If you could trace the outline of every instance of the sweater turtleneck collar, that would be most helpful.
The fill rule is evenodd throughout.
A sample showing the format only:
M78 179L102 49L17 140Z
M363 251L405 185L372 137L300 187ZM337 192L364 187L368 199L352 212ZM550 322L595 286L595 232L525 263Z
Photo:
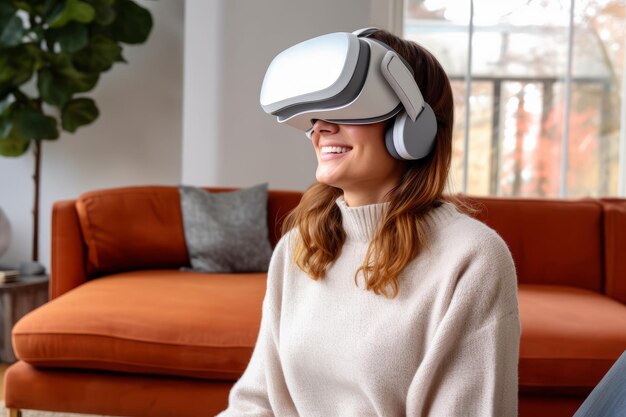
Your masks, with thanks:
M335 201L340 210L342 215L342 225L348 239L353 239L363 241L370 241L372 238L390 203L386 202L353 207L349 207L346 203L343 196L339 196Z
M349 207L346 203L343 196L339 196L336 200L336 204L340 209L342 217L342 224L348 240L356 240L364 242L371 241L390 204L389 202L378 203L353 207ZM455 206L451 203L445 202L440 206L429 211L424 217L426 229L425 231L428 235L435 229L450 221L457 211Z

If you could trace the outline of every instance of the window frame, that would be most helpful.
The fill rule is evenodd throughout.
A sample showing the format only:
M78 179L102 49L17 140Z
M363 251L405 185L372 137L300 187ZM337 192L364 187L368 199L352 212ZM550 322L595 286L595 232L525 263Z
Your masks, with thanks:
M373 22L380 27L384 27L391 32L404 38L406 0L370 0ZM570 0L568 35L567 68L564 79L565 105L561 143L561 155L568 156L569 134L569 126L572 92L572 66L574 45L573 40L575 27L574 22L576 0ZM617 196L626 198L626 62L623 67L619 114L620 118L618 161ZM470 115L471 111L470 94L466 94L465 105L465 124L463 158L463 171L462 192L467 193L468 182L469 152ZM474 27L474 0L470 0L469 4L470 10L470 15L468 27L468 57L467 70L465 75L466 91L471 91L472 75L471 71L473 31ZM568 157L561 157L559 188L559 198L567 198L567 187Z

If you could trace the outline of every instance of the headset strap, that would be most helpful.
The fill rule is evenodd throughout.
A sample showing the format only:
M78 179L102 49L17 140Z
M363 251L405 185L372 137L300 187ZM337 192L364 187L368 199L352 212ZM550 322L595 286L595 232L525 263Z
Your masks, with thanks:
M368 37L373 33L380 30L379 28L375 27L368 27L364 28L362 28L352 32L354 34L358 37Z

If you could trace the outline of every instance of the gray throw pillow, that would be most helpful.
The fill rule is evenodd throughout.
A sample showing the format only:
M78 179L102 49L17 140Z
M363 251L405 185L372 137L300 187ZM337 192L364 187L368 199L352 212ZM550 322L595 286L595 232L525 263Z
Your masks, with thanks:
M179 186L184 232L192 270L204 272L222 273L267 271L272 253L272 249L268 235L267 212L268 184L264 183L250 188L227 192L209 192L199 188L183 185Z

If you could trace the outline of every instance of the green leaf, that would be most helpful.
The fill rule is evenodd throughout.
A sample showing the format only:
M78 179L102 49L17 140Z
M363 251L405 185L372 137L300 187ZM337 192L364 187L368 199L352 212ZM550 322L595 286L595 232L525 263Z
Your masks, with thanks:
M94 35L90 41L88 46L77 53L73 57L73 62L77 69L86 72L101 72L109 70L121 54L122 48L113 40L102 35Z
M12 122L11 117L13 108L16 106L16 102L15 98L11 95L7 95L7 97L0 101L0 122L4 127L8 122L12 127ZM0 128L0 138L5 138L8 134L8 132L3 132L4 128Z
M36 139L34 140L45 139L56 139L60 136L57 127L57 121L54 117L48 116L36 109L32 108L22 108L13 110L13 117L14 131L18 133L16 136L23 138Z
M47 65L47 63L44 58L44 52L38 44L34 42L31 42L23 44L25 50L31 57L33 61L32 72L34 72Z
M4 156L15 157L20 156L26 152L30 145L31 141L29 138L25 137L16 129L12 119L12 111L16 108L17 103L13 102L3 111L0 117L0 155Z
M57 16L63 13L65 6L65 2L62 0L46 0L43 8L42 17L44 21L48 23L52 20Z
M95 12L95 16L94 21L100 25L104 26L108 25L112 23L116 17L116 13L114 8L112 7L113 3L113 0L90 0L90 2L94 8Z
M0 99L2 99L6 98L14 87L11 84L5 83L0 82Z
M87 26L77 22L71 22L60 28L54 29L50 29L48 34L50 39L53 41L58 41L63 52L74 53L85 47L89 43Z
M60 107L70 100L73 93L73 89L69 83L62 77L56 75L51 70L44 69L39 72L38 76L37 85L41 98L47 103Z
M117 16L110 26L114 37L117 41L130 44L137 44L145 42L152 28L153 24L152 16L149 11L130 0L117 0L115 4L115 8Z
M73 92L83 92L88 91L94 88L99 78L99 72L83 72L76 69L71 60L71 57L67 54L57 54L57 62L54 69L56 73L66 79Z
M120 52L120 55L116 58L116 62L122 62L128 64L128 61L124 58L122 54Z
M9 2L4 1L0 1L0 16L9 16L14 15L17 9Z
M0 101L0 116L7 116L8 112L7 111L11 105L14 101L13 97L9 95L5 98L1 100ZM6 114L4 113L7 112Z
M28 149L31 143L31 140L21 138L17 137L10 136L0 140L0 155L10 157L17 157L23 155Z
M63 129L70 132L75 132L78 127L92 123L99 115L99 111L94 101L89 98L79 98L69 101L63 109L61 117Z
M8 117L0 117L0 140L7 138L11 130L13 125L12 120Z
M87 3L80 0L67 0L64 8L59 11L55 9L56 13L51 13L48 22L50 28L58 28L67 24L71 21L75 21L83 23L88 23L94 20L95 12L93 7Z
M32 14L33 13L33 9L31 5L26 1L18 1L14 0L13 2L16 7L20 9L24 10L30 14Z
M36 60L30 53L26 45L19 45L15 47L2 49L2 53L0 53L0 99L2 99L15 87L27 82L32 76Z
M37 39L43 39L45 32L44 28L40 26L37 26L29 29L35 35Z
M42 99L46 102L57 106L61 108L71 99L72 94L80 92L88 91L94 88L99 78L99 72L83 72L75 68L71 61L71 55L64 53L49 55L48 59L51 61L51 67L40 70L37 85Z
M17 15L13 15L8 21L4 22L0 21L0 43L0 47L10 47L15 46L20 44L25 32L21 18Z

